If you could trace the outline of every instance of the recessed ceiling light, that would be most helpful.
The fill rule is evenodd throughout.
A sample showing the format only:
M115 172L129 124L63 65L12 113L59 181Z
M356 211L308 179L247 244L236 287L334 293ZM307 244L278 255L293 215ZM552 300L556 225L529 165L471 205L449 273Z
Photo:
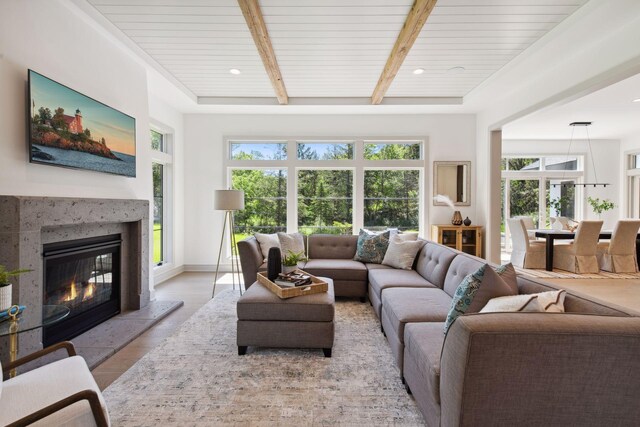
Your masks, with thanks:
M457 67L453 67L447 70L447 73L452 74L457 74L461 73L465 71L465 68L461 66L455 66Z
M413 74L418 75L423 74L425 72L424 68L418 68L414 70L413 69Z
M233 68L229 70L230 73L234 75L238 75L242 73L241 72L239 69Z
M631 102L640 102L640 98L636 98L638 99L635 99Z

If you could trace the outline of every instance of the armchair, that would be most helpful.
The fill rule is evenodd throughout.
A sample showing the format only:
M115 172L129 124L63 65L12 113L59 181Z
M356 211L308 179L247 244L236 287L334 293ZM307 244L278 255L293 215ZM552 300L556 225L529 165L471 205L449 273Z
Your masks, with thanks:
M53 426L87 426L108 427L110 423L106 406L99 389L83 358L76 355L72 342L61 342L1 367L3 380L11 370L59 350L66 350L68 357L48 364L4 381L0 381L0 425L14 427L30 425Z

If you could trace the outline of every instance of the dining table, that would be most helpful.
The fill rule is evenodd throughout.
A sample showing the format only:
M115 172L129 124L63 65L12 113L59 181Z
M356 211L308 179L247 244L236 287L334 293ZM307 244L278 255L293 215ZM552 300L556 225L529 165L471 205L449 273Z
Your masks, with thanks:
M535 232L535 236L541 238L545 238L545 249L546 253L545 268L548 271L553 271L553 263L554 241L557 240L574 240L576 232L565 230L541 229L537 229ZM599 240L607 240L611 239L612 231L602 230L599 234ZM640 231L636 237L636 256L640 255ZM640 263L640 258L638 260Z

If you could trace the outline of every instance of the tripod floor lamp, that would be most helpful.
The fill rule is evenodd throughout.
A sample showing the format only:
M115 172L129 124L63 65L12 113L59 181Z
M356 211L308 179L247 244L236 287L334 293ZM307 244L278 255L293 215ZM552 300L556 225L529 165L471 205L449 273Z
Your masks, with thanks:
M240 276L240 272L237 254L235 254L237 246L234 231L234 226L233 211L244 210L244 192L240 190L216 190L214 196L214 210L225 211L225 216L223 224L222 231L220 238L220 246L217 261L212 297L213 299L218 279L220 260L222 255L225 237L225 232L228 226L229 232L229 240L231 251L231 272L233 287L235 291L236 274L237 275L238 287L242 296L242 286Z

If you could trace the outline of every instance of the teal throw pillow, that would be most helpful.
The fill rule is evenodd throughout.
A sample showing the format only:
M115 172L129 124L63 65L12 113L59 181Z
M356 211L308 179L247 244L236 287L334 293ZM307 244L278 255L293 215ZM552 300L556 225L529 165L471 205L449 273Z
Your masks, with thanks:
M495 270L485 264L476 271L466 276L457 288L452 300L452 304L445 323L444 332L446 334L449 328L456 318L466 313L470 313L479 312L487 303L491 299L504 296L517 295L517 283L515 289L504 279L511 280L512 276L515 278L515 272L512 265L510 264L498 266Z
M358 237L356 254L353 260L369 263L374 263L381 264L386 253L389 244L390 230L379 234L370 234L361 229Z

